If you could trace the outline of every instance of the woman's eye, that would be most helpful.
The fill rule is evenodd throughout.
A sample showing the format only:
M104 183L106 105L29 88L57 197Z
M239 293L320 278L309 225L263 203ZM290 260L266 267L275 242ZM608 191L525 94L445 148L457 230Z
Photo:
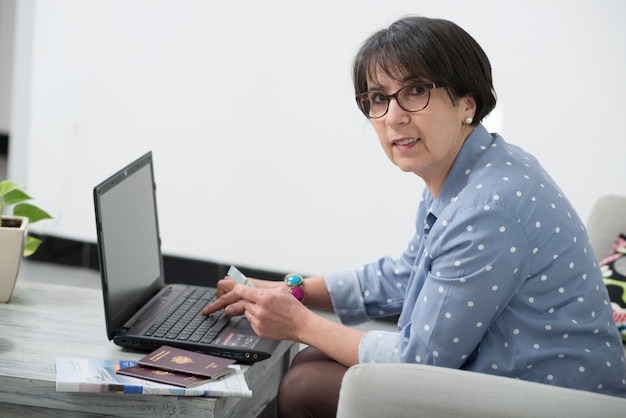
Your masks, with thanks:
M422 95L426 92L426 88L424 86L420 85L415 85L417 86L412 86L409 90L409 94L417 96Z
M376 93L372 93L370 97L370 101L373 103L383 103L387 101L387 96L385 95Z

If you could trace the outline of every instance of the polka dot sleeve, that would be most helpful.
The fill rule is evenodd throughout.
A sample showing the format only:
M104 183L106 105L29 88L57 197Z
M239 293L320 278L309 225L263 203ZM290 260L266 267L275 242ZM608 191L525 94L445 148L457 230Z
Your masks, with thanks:
M416 266L417 277L424 273L423 278L412 283L407 290L405 308L400 322L401 328L399 333L375 331L369 332L362 340L359 351L360 362L388 362L399 361L438 365L459 368L478 345L487 330L520 286L528 271L524 261L528 256L528 246L516 220L499 207L490 208L488 218L482 206L464 210L463 222L445 221L438 222L430 233L440 238L424 248L421 263ZM493 240L492 225L496 225L501 236L499 240Z
M407 304L401 331L403 338L400 348L400 361L423 363L459 368L477 347L491 326L521 286L529 270L529 252L526 238L517 221L506 211L496 205L489 207L482 205L461 210L463 215L444 210L431 232L432 236L437 237L426 245L422 264L419 268L424 277L422 286L412 285L407 292ZM409 312L408 301L415 301Z

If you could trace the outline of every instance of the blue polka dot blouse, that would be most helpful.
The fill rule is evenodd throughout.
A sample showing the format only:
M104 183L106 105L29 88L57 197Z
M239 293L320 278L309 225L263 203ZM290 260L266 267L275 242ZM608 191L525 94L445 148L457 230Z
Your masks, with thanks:
M331 273L324 276L335 310L344 324L354 324L378 317L400 313L397 332L370 331L363 337L359 349L359 362L409 362L463 369L626 397L626 366L622 344L612 317L608 294L583 223L559 188L532 156L478 125L459 152L440 195L435 199L426 189L417 213L415 234L400 259L385 257L358 270Z

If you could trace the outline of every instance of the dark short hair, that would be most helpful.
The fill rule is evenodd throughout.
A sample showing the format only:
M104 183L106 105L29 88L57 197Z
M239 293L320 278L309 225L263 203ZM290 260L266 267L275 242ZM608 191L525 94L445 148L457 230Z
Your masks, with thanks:
M493 86L490 62L480 45L465 31L454 23L446 20L414 16L409 16L396 21L387 28L374 33L363 43L354 60L353 69L353 79L355 94L367 91L368 87L367 83L368 77L375 79L378 70L399 81L398 77L405 79L421 79L444 84L453 102L458 98L470 95L475 99L477 107L473 124L480 122L496 105L496 95Z

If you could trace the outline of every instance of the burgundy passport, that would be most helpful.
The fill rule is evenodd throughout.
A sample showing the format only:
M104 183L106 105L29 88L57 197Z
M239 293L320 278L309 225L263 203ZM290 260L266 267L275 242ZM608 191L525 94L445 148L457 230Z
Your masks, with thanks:
M116 370L116 373L124 375L176 386L187 388L191 388L198 385L211 381L211 378L184 373L151 368L137 365Z
M234 370L227 367L235 362L235 360L229 359L172 347L165 345L138 360L138 365L158 369L186 373L216 379L230 373Z

